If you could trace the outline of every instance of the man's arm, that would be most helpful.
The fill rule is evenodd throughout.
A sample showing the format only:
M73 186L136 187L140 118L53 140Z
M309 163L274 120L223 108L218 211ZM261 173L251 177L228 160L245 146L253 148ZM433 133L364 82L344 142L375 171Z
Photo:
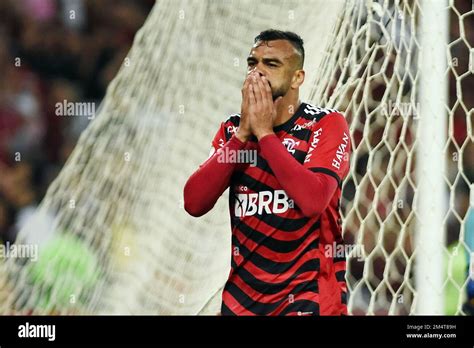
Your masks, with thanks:
M348 134L347 125L342 115L333 121L331 125L328 124L325 141L320 144L317 149L313 149L312 160L308 160L304 166L289 154L273 131L272 123L276 110L276 104L278 100L273 103L269 83L263 78L257 77L249 87L251 91L249 111L251 127L259 141L259 146L261 154L267 161L275 176L284 189L295 202L305 216L310 217L318 216L326 209L339 184L342 173L348 169L348 156L349 146L346 146L344 156L347 161L341 164L336 174L328 164L331 153L335 156L338 149L338 143L344 134ZM323 163L316 163L322 159Z
M212 209L218 199L229 185L231 176L236 167L237 163L227 163L219 161L219 151L238 151L246 145L234 136L221 148L216 151L207 161L200 166L198 170L191 175L184 188L184 209L191 215L197 217L202 216Z
M274 133L263 137L259 141L259 146L261 151L261 155L266 159L276 178L286 192L295 202L302 212L305 217L315 217L320 215L327 207L338 186L338 182L332 177L323 173L313 173L302 165L292 156L288 152Z
M244 148L248 139L251 134L247 113L248 105L248 89L249 77L247 77L242 88L242 97L241 114L239 128L235 135L226 143L224 127L222 125L213 142L214 152L208 160L200 166L198 170L189 178L184 188L184 209L191 215L197 217L202 216L212 209L219 198L229 185L232 174L239 166L237 163L226 163L226 161L219 161L219 151L232 151L237 151ZM225 143L222 147L220 145Z

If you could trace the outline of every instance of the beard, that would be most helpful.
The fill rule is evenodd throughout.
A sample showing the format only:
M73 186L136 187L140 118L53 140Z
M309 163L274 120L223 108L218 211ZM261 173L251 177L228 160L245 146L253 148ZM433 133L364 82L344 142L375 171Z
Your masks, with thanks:
M272 98L274 102L278 97L284 97L287 93L289 90L289 85L287 86L282 86L273 88L270 83L270 86L272 90Z

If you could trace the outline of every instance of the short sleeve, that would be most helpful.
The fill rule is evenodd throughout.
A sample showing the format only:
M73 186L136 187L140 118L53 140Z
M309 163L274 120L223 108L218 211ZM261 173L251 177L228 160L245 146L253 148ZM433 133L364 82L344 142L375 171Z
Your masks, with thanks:
M337 112L335 112L325 116L317 123L313 127L313 131L310 138L308 151L304 161L304 166L314 172L321 172L332 176L340 183L349 172L350 160L350 148L351 150L350 135L348 125L343 115Z

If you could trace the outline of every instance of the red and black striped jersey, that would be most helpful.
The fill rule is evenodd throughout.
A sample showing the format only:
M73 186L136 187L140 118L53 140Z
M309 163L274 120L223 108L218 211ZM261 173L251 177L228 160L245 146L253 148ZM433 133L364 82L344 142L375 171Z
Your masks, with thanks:
M327 250L343 243L340 213L341 182L349 171L350 136L347 123L343 115L335 110L320 108L302 102L288 122L273 128L275 133L290 154L302 165L310 171L324 173L336 179L339 185L328 206L321 215L311 218L304 216L298 207L282 188L265 159L259 151L257 139L253 136L246 144L244 150L255 152L256 162L252 164L240 165L230 179L229 204L232 232L232 247L231 270L223 292L222 305L222 315L338 315L346 313L345 256L335 257ZM212 143L216 152L232 137L239 125L240 115L235 114L223 122Z

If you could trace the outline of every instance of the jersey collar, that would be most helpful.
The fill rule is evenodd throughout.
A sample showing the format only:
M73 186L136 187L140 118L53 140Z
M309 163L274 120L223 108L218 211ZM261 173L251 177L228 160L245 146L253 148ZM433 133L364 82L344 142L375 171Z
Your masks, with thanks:
M300 105L291 118L289 119L284 123L273 128L274 133L282 131L288 132L292 128L296 121L301 115L304 109L305 102L301 102Z

